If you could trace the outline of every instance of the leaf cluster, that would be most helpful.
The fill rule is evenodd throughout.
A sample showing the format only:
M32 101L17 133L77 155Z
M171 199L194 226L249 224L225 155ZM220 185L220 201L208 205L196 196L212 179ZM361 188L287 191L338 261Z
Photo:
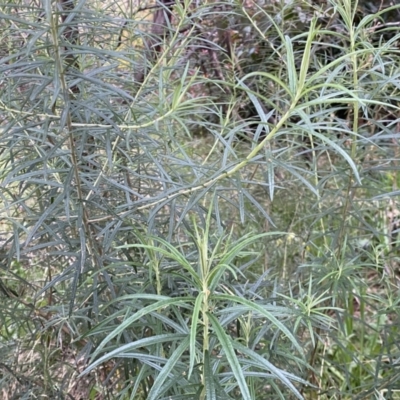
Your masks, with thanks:
M399 67L397 6L336 0L320 2L245 2L153 4L146 6L63 1L0 3L0 228L0 295L3 299L0 314L0 391L5 399L45 396L50 398L175 399L344 398L393 397L397 389L398 329L398 155ZM155 28L154 11L162 22Z

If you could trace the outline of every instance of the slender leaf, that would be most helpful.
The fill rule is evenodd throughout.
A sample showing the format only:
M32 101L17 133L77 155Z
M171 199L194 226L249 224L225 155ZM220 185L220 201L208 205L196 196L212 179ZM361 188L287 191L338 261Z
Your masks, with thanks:
M225 354L229 363L230 367L240 389L243 400L251 400L249 389L242 371L242 368L236 355L234 349L232 342L232 338L226 334L222 326L220 325L218 320L210 313L207 314L212 324L214 330L219 340L219 343Z

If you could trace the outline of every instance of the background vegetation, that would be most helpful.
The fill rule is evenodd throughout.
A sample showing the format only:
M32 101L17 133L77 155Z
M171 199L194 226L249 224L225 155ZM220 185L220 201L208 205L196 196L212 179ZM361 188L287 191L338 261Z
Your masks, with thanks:
M20 1L0 3L0 246L0 391L2 399L400 399L399 242L399 26L400 6L387 1L300 1L266 0L252 1L127 3L90 0Z

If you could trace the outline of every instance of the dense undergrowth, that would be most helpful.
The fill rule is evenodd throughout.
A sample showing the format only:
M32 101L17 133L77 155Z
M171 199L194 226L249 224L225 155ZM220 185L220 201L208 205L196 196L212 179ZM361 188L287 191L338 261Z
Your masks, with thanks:
M378 2L335 0L319 2L287 1L171 3L128 4L82 0L1 3L0 38L0 237L0 356L0 392L3 399L346 399L400 399L399 368L399 175L399 6Z

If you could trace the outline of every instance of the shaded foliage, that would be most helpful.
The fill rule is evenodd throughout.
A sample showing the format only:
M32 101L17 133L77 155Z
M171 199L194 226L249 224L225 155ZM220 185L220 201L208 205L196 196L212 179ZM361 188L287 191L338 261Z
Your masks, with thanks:
M397 387L398 331L398 68L398 5L342 1L323 2L161 3L140 6L67 1L1 3L0 44L1 275L0 386L4 399L46 395L50 398L170 399L361 398L378 394L391 399Z

